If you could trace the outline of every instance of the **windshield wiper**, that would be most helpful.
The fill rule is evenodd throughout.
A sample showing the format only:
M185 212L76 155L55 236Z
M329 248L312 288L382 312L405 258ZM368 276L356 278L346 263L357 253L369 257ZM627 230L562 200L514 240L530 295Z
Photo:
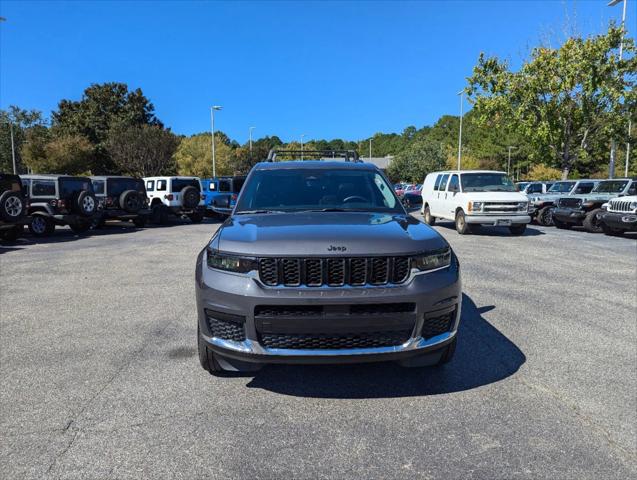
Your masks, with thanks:
M278 210L257 209L253 210L245 210L237 212L235 212L235 215L252 214L259 214L280 213L285 213L284 211Z

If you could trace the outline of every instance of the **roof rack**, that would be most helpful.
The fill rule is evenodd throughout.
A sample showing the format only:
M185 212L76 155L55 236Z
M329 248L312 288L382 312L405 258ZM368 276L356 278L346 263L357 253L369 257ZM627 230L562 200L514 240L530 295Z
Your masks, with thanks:
M278 156L285 157L289 157L298 160L299 158L305 160L307 156L307 160L327 160L339 158L343 158L347 162L352 162L363 163L360 159L357 151L353 150L277 150L276 148L272 148L268 153L267 162L275 162Z

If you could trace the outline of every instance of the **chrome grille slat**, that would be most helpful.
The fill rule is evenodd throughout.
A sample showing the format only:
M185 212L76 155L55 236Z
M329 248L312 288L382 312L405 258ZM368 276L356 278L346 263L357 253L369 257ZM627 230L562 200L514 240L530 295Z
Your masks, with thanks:
M260 258L258 262L259 277L266 286L279 286L294 287L298 286L319 287L324 285L335 287L348 285L352 286L396 284L404 283L410 275L410 258L406 256L399 257L351 257L303 258L293 257L269 258Z

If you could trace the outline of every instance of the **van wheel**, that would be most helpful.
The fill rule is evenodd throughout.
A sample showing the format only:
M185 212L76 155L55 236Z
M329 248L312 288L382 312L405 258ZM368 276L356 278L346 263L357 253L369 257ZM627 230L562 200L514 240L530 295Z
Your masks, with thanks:
M511 225L509 228L511 234L516 235L523 235L526 229L526 224L519 224L515 225Z
M553 207L547 206L540 209L536 216L536 220L539 225L546 226L553 226L554 222L552 213Z
M28 226L30 233L37 237L44 237L49 235L53 233L55 229L54 223L48 218L42 215L33 215L30 222Z
M197 331L198 351L200 363L203 369L212 375L221 375L224 371L219 364L215 358L213 351L208 348L202 338L201 338L199 325L198 324Z
M435 225L436 218L432 216L430 211L430 207L428 205L424 207L424 211L423 215L425 223L431 226Z
M455 226L458 233L462 235L465 234L470 233L470 226L466 223L465 219L465 215L463 211L459 210L456 214L455 219Z
M602 231L601 223L597 216L597 214L602 210L599 208L594 209L587 214L583 221L583 225L586 231L593 233L601 233Z

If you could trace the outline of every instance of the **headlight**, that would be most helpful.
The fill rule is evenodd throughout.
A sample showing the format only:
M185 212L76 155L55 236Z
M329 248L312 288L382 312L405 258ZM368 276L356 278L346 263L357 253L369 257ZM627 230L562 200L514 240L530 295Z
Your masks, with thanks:
M518 205L518 210L521 211L528 211L528 202L519 202Z
M630 210L637 209L637 202L630 202L629 206Z
M478 212L482 211L483 207L483 202L469 202L468 205L468 211L470 212L475 211L473 212Z
M412 267L422 271L426 271L449 266L451 262L451 248L446 248L438 251L424 253L424 254L412 257Z
M256 258L248 257L244 257L220 253L221 252L216 252L209 248L207 251L207 261L208 267L212 269L228 271L242 273L246 273L257 269L257 262Z

